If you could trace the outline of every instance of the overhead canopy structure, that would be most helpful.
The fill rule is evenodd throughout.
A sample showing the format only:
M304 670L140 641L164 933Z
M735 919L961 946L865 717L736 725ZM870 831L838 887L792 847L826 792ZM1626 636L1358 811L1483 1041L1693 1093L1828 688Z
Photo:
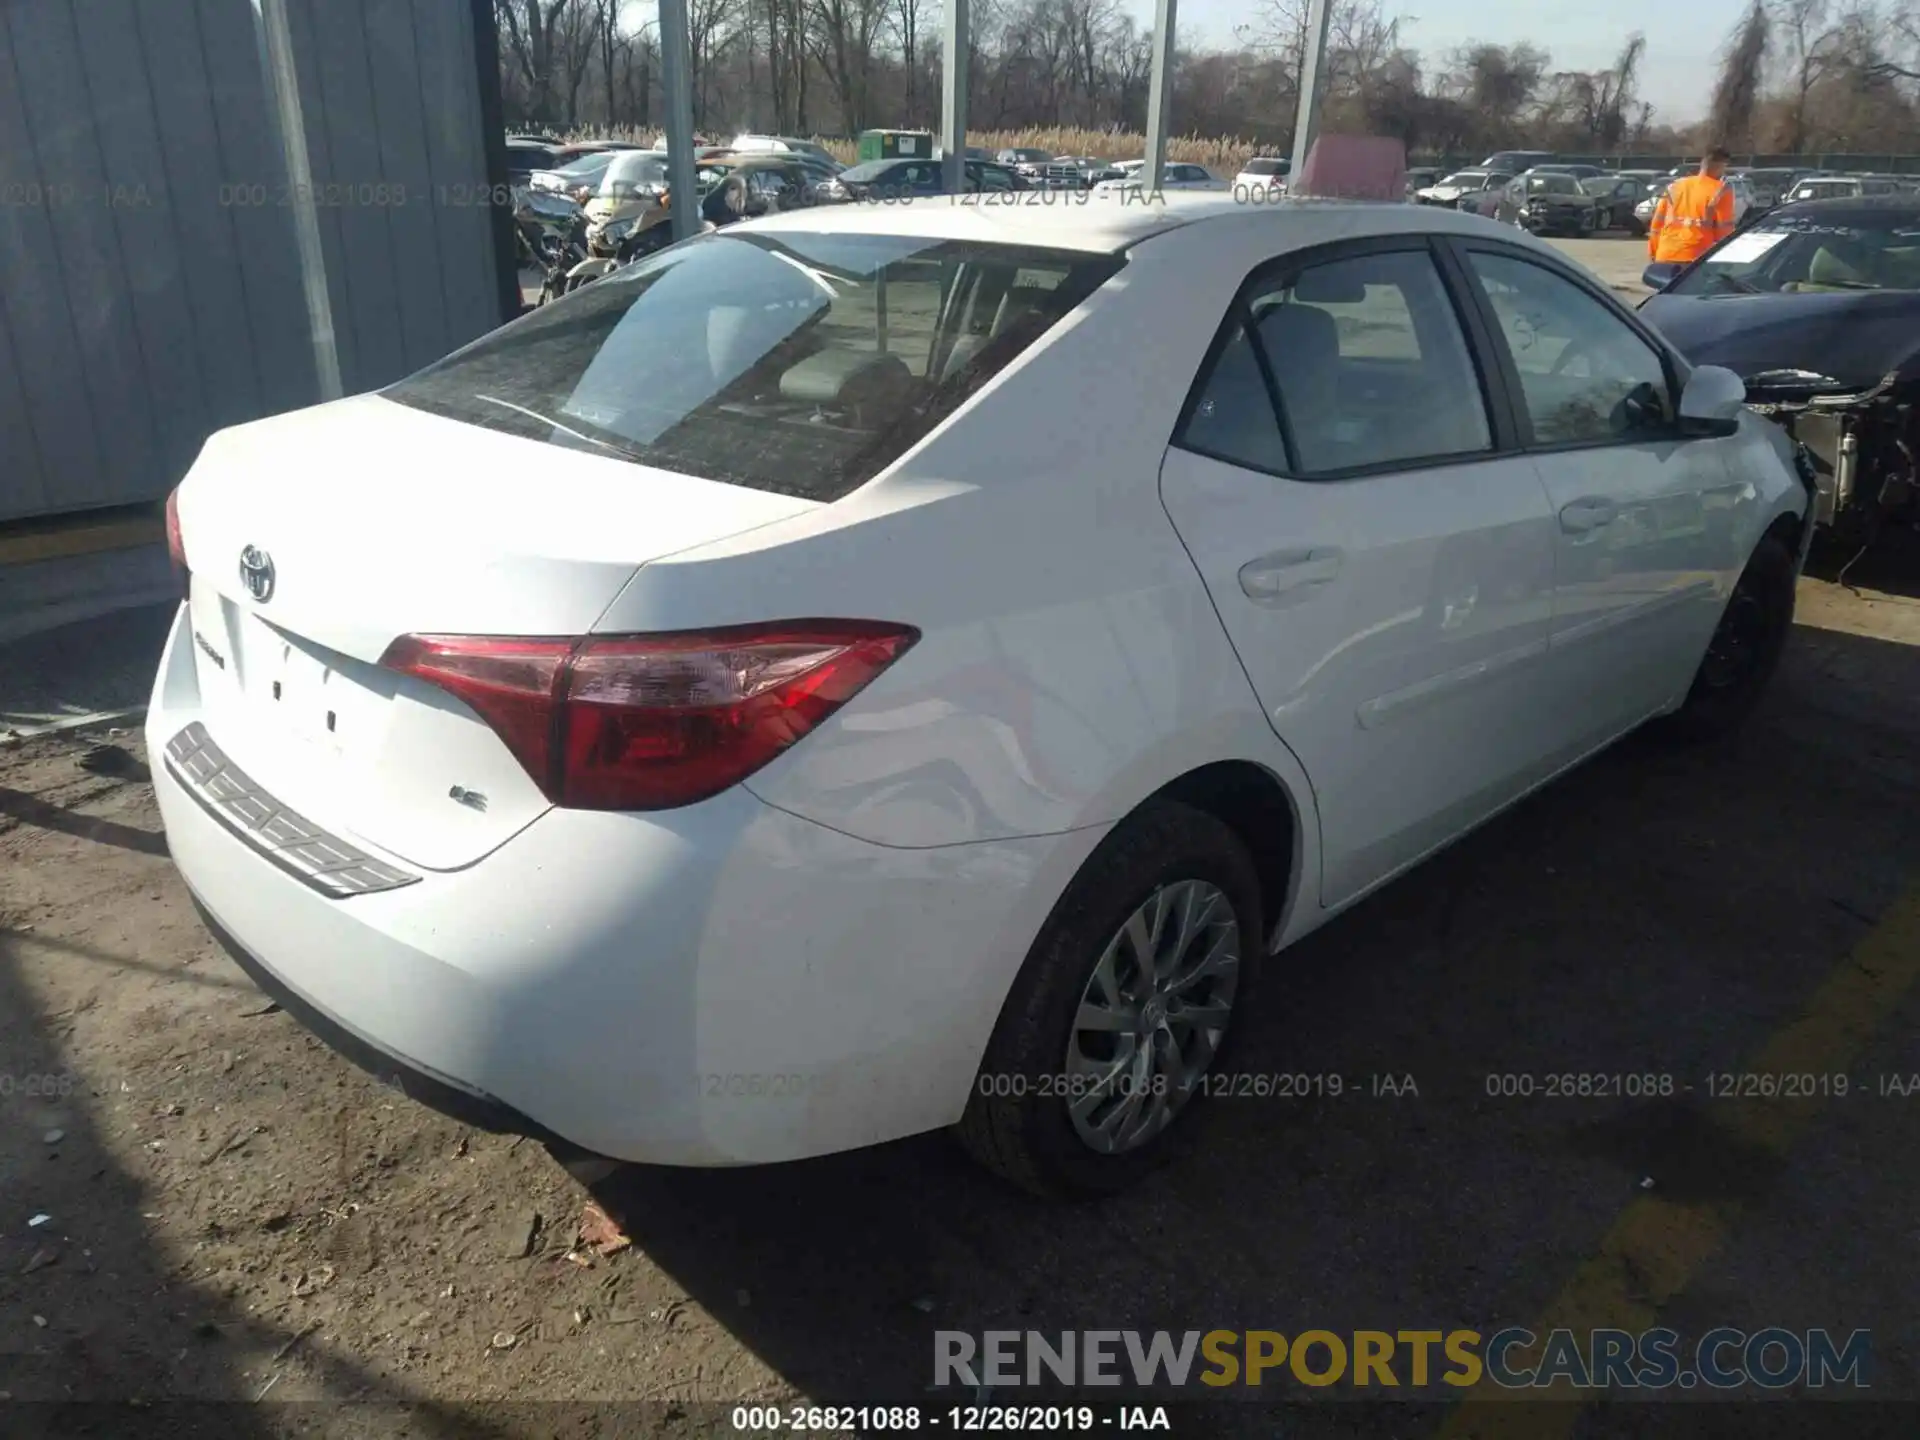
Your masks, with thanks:
M674 194L690 193L693 164L689 37L687 0L660 0L662 78L666 96L670 184ZM969 0L944 0L942 22L943 55L941 140L945 186L951 194L962 189L966 150L970 23ZM1176 0L1156 0L1142 184L1147 191L1159 189L1164 171L1176 43ZM1315 136L1330 16L1330 0L1311 0L1294 138L1292 173L1302 173ZM698 229L697 206L676 204L673 217L676 240Z

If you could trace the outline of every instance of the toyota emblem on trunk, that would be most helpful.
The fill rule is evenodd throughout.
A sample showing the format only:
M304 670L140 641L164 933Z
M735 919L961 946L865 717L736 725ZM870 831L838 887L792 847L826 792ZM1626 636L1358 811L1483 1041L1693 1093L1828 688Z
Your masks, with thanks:
M276 573L270 554L250 544L242 550L239 563L240 578L247 591L256 602L264 603L271 599L275 587Z

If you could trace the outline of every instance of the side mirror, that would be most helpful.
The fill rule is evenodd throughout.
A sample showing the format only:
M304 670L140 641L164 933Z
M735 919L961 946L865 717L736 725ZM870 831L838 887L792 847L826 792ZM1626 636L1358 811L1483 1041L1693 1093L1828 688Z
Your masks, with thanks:
M1740 413L1746 401L1746 384L1740 376L1725 367L1703 365L1694 369L1687 380L1680 397L1679 416L1681 427L1687 434L1730 436L1737 432Z
M1651 290L1662 291L1675 280L1683 267L1676 262L1656 262L1648 265L1643 272L1642 283Z

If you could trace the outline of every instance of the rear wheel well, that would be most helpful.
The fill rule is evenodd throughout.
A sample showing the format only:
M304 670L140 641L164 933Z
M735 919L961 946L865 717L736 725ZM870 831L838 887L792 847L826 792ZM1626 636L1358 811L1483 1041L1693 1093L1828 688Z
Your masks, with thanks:
M1263 919L1271 935L1278 933L1292 896L1299 821L1298 811L1284 786L1267 770L1249 761L1223 761L1190 772L1161 789L1151 798L1176 801L1209 813L1233 830L1253 861L1259 881Z

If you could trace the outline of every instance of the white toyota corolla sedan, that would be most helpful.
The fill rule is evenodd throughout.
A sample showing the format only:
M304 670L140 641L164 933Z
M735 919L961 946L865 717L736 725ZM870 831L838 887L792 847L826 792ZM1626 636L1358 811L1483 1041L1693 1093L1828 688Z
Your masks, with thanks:
M1514 229L1432 207L1189 196L1152 204L995 207L937 201L796 211L685 242L504 328L390 388L215 434L169 504L176 560L191 578L152 695L148 734L172 854L213 929L269 995L352 1058L448 1113L594 1156L700 1166L786 1161L949 1126L988 1165L1043 1193L1111 1191L1182 1145L1209 1093L1236 1083L1229 1042L1291 941L1644 721L1703 737L1735 726L1765 686L1789 629L1809 496L1782 431L1744 410L1737 377L1688 365L1588 274Z

